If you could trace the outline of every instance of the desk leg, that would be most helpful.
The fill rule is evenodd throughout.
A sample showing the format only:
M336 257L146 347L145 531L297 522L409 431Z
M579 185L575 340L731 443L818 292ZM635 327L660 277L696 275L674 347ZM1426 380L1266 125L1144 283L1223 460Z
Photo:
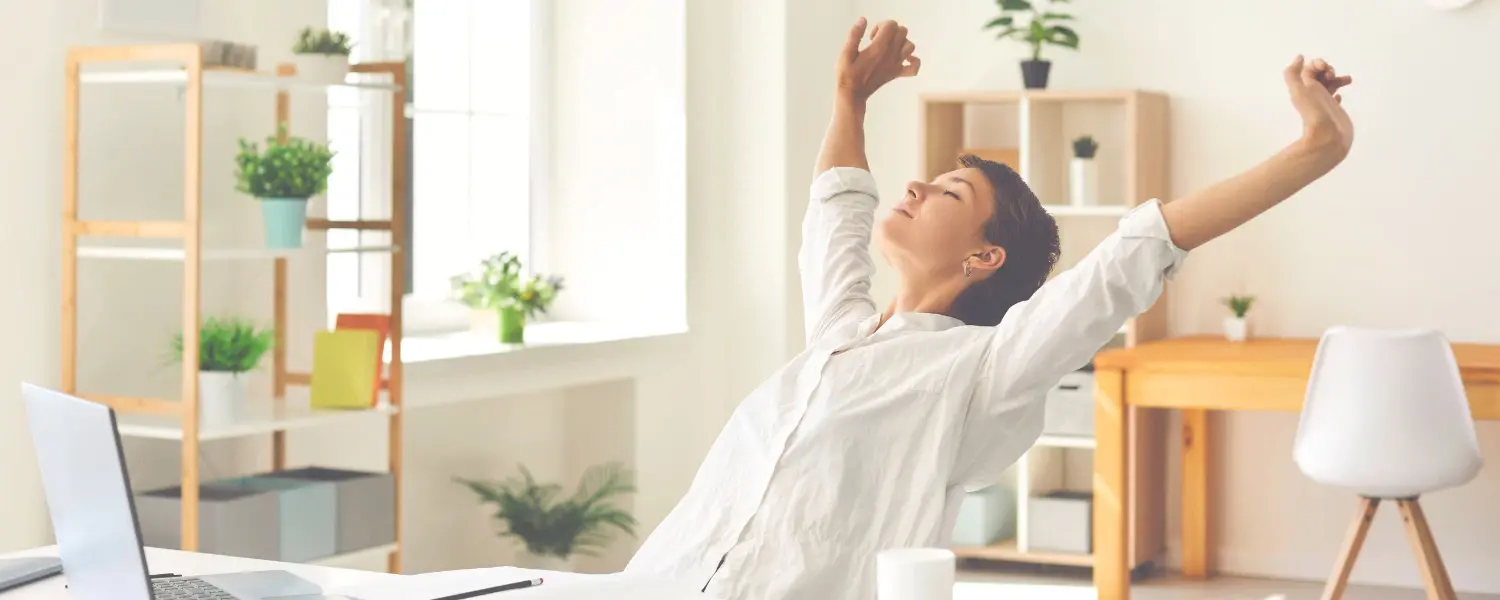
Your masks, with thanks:
M1127 434L1129 412L1125 406L1124 373L1116 369L1100 369L1095 371L1096 447L1094 461L1093 496L1093 579L1100 600L1129 600L1130 582L1128 524L1129 506Z
M1181 506L1182 522L1182 571L1186 578L1207 578L1210 569L1207 540L1208 536L1207 477L1208 411L1201 409L1187 409L1181 411L1182 429L1182 502Z

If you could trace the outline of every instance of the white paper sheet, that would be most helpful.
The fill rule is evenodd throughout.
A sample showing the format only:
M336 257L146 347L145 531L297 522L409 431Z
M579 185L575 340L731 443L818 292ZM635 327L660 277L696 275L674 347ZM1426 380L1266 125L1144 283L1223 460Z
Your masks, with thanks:
M685 583L624 574L593 575L534 570L511 567L490 568L440 572L407 576L395 582L330 590L329 594L338 594L358 600L431 600L445 596L536 578L545 580L541 586L499 593L481 598L489 600L566 600L604 598L615 600L703 600L707 597Z

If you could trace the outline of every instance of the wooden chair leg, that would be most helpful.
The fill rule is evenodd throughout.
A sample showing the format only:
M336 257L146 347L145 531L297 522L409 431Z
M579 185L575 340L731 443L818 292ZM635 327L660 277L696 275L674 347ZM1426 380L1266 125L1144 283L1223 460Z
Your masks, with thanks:
M1405 499L1398 502L1405 528L1417 559L1429 600L1456 600L1456 595L1441 558L1429 525L1417 499Z
M1379 498L1361 498L1358 510L1347 534L1346 539L1331 576L1327 582L1321 600L1340 600L1347 586L1348 580L1377 510L1380 502Z

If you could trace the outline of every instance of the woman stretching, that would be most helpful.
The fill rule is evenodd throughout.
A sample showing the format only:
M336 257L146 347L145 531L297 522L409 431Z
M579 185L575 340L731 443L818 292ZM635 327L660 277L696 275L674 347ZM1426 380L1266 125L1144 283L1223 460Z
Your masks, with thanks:
M863 18L851 30L837 63L837 91L833 117L820 153L799 255L808 347L751 393L738 407L706 457L686 495L641 547L626 570L685 579L722 598L737 600L873 599L875 554L891 547L946 547L966 486L993 483L1040 435L1045 394L1064 375L1084 366L1127 320L1149 308L1189 250L1222 235L1292 195L1342 162L1352 143L1352 125L1335 92L1352 81L1321 60L1296 59L1284 71L1286 85L1303 125L1301 138L1249 171L1172 202L1147 202L1126 215L1114 232L1074 268L1046 281L1059 255L1057 226L1022 179L1009 166L965 156L960 168L928 182L910 182L901 201L876 224L877 192L864 155L863 117L867 100L882 84L917 73L921 66L905 28L889 20L877 25L865 47ZM896 297L881 308L868 292L875 267L868 250L872 236L901 281Z

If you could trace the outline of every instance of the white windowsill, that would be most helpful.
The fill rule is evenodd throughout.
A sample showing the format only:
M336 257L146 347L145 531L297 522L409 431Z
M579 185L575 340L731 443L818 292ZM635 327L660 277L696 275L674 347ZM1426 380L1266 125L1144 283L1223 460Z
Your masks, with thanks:
M406 335L402 343L403 362L407 364L432 362L507 354L545 348L561 348L674 336L687 333L686 325L646 324L642 325L592 322L546 322L529 325L525 331L526 343L519 345L499 344L494 331L477 331L471 330L443 333Z

